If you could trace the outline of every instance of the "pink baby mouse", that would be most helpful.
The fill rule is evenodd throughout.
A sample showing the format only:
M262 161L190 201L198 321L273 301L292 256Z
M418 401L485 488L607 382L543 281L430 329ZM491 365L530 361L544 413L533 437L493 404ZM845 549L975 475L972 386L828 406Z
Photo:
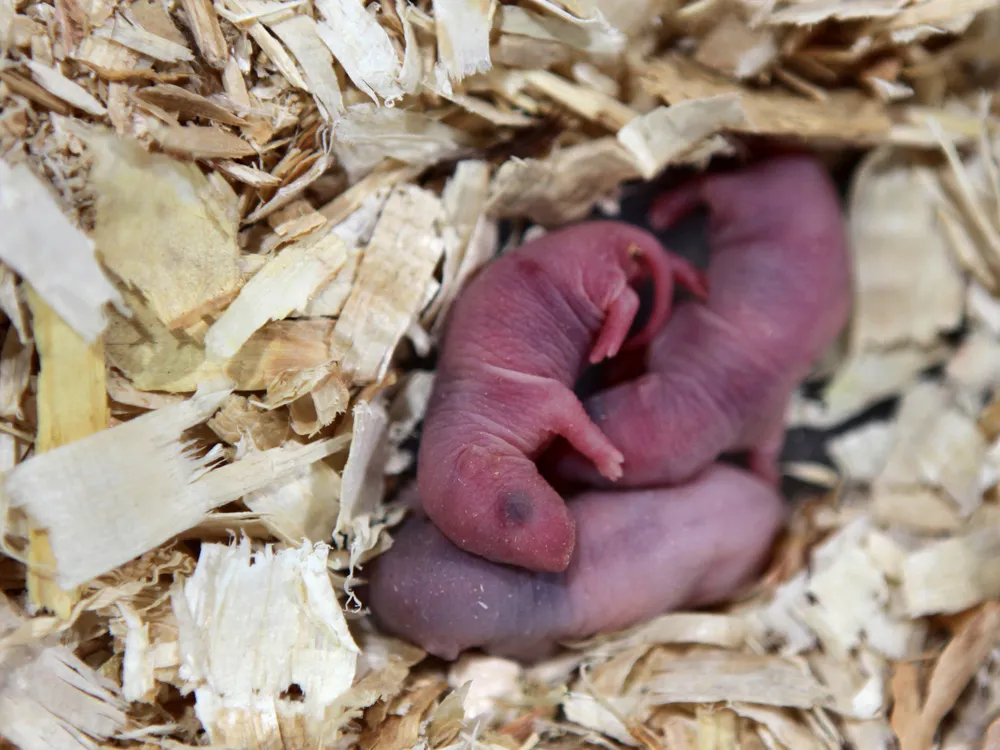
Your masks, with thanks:
M662 486L685 482L723 454L749 451L750 470L773 486L778 478L777 460L783 442L785 409L793 390L845 325L850 306L851 280L846 236L837 193L822 164L806 155L782 155L730 173L706 173L659 197L650 211L650 224L665 229L702 204L709 208L709 294L707 304L695 300L680 304L647 349L637 377L588 397L584 408L600 429L624 455L623 474L615 487ZM570 446L556 445L543 462L555 476L595 486L608 485Z
M572 389L587 362L596 363L622 350L639 307L639 297L629 284L648 272L655 284L654 303L649 322L627 345L644 345L669 317L674 280L704 298L707 292L701 272L679 257L668 253L651 234L622 222L593 222L553 232L504 255L484 269L463 291L451 311L418 456L418 482L425 512L445 536L462 549L495 562L514 564L538 572L560 572L568 566L575 542L575 524L561 497L540 474L534 462L556 436L563 436L609 482L620 478L623 454L590 419Z

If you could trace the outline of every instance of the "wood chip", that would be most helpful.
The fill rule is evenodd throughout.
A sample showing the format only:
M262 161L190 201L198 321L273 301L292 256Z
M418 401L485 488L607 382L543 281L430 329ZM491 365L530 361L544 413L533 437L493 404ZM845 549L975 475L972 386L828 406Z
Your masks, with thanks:
M656 703L711 703L723 701L737 701L756 704L808 708L829 704L830 696L816 680L790 663L775 657L738 656L721 651L715 658L694 656L672 659L660 665L659 673L649 681L650 700Z
M11 165L0 159L0 222L5 228L0 235L0 259L27 280L60 317L88 342L93 342L106 326L105 311L108 302L121 307L123 301L94 258L94 244L68 220L44 185L24 164Z
M115 17L110 28L104 27L95 31L95 35L112 41L134 51L163 62L170 62L189 61L194 59L193 53L186 45L158 36L132 24L120 17Z
M172 84L163 84L144 88L135 93L135 98L150 103L172 112L177 112L183 115L199 117L230 125L239 126L248 124L245 119L235 114L225 107L193 92Z
M510 160L498 169L491 185L488 209L490 215L500 218L524 216L544 226L555 226L581 219L589 213L598 200L612 191L623 181L638 178L640 174L630 153L614 138L607 137L557 151L551 156L542 160Z
M385 159L392 159L412 166L421 168L459 156L470 147L470 139L463 133L421 113L372 105L355 105L336 124L334 131L335 138L334 151L353 182L368 174Z
M111 682L74 655L72 649L62 645L32 644L0 649L0 666L7 677L0 686L0 734L23 750L48 750L59 747L98 747L100 742L109 740L126 726L126 705ZM22 616L6 596L0 595L0 632L9 633L23 622Z
M32 313L32 328L36 339L41 365L37 389L38 429L35 444L36 455L42 454L107 429L109 419L103 346L100 340L87 344L34 292L29 292L28 299ZM47 533L41 529L34 529L30 538L29 557L40 566L38 571L30 572L27 579L29 597L34 604L45 607L62 618L67 620L80 592L60 589L50 577L55 563Z
M643 75L643 84L649 92L662 98L669 104L727 94L738 94L748 125L733 130L774 136L791 135L802 138L819 138L862 144L871 144L887 137L891 123L882 108L869 100L852 92L830 93L825 102L816 102L776 90L752 92L740 88L678 56L674 55L648 64Z
M56 69L28 60L27 65L37 83L51 93L74 107L92 115L100 117L106 114L107 110L101 102L83 88L66 77Z
M181 0L190 28L203 58L209 65L220 70L224 67L227 56L227 44L214 8L208 0Z
M930 543L908 555L902 570L902 592L907 613L914 617L932 613L955 613L1000 595L1000 527L990 527L959 536Z
M165 152L202 159L228 158L233 159L254 155L258 152L255 147L237 135L210 126L200 126L162 125L150 122L150 130Z
M619 130L617 137L619 141L633 156L644 179L652 179L665 168L718 132L746 126L746 116L741 107L740 98L734 95L722 95L706 99L688 100L670 107L659 107L646 114L636 118Z
M903 163L887 148L872 152L858 172L852 187L850 219L856 304L851 344L858 349L885 347L909 341L924 345L933 343L939 334L956 328L962 318L965 294L964 280L949 251L947 240L935 218L935 197L925 190L919 174L922 170Z
M203 545L194 575L173 590L173 607L178 623L182 665L179 673L196 695L195 711L213 743L245 746L292 742L299 746L314 746L324 736L330 709L353 682L358 652L327 574L327 548L322 545L252 552L249 540L244 539L236 546ZM293 684L302 696L287 694ZM246 653L256 654L251 664L246 661Z
M391 102L402 97L403 91L398 82L400 62L386 32L361 4L350 0L318 0L316 7L324 18L318 26L318 34L356 86L377 104L379 98Z
M319 35L319 26L315 20L305 15L297 15L292 18L270 23L269 27L288 48L301 67L303 72L306 86L316 99L327 120L337 120L344 110L343 98L333 65L333 58L329 50L323 43Z
M90 177L98 193L95 237L106 265L124 282L140 291L157 319L170 329L185 328L229 302L236 295L242 281L238 267L239 251L236 238L235 195L219 194L196 166L147 152L135 143L109 138L97 138L91 142L96 163Z
M236 298L208 330L205 336L206 351L210 359L227 361L237 353L256 331L269 321L282 319L297 309L304 307L316 290L335 275L347 258L347 247L335 233L328 232L321 237L312 241L305 240L284 250L270 261L245 285Z
M346 302L334 330L331 354L342 370L360 384L381 380L398 345L411 322L420 312L434 271L444 251L444 242L438 233L444 221L443 206L436 196L418 187L396 189L390 196L362 258L354 288Z
M434 0L434 7L438 52L452 80L457 82L470 75L487 72L491 66L489 43L494 11L496 4L490 0Z

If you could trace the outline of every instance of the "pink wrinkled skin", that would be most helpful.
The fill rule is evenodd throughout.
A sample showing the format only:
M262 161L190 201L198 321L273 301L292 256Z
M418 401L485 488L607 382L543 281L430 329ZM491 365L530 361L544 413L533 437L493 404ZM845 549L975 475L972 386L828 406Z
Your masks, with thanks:
M437 516L409 519L396 535L396 544L373 564L368 600L381 627L447 659L473 647L524 660L547 655L557 642L624 627L672 609L703 606L729 598L758 573L784 520L785 505L776 488L785 407L792 390L845 324L850 300L850 272L839 202L825 171L812 158L786 155L728 174L708 174L663 196L653 207L652 222L666 227L703 202L710 210L709 300L682 302L634 362L618 357L626 379L587 400L585 410L624 458L622 475L612 484L587 451L555 445L547 468L591 487L563 504L546 495L538 507L565 510L568 517L530 513L534 538L552 538L554 549L566 550L565 528L576 529L576 543L564 572L535 572L493 562L458 548L445 537L468 528L487 535L497 524L498 495L526 475L539 476L525 449L516 460L503 453L478 474L462 475L468 495L427 494L457 489L422 464L417 469L423 507L437 509ZM542 394L526 393L511 401L507 387L485 387L441 391L433 408L451 417L434 425L433 440L458 454L481 433L504 436L525 433L495 431L498 424L525 425L551 407ZM525 339L548 366L566 351L586 351L588 339L575 326L567 337L574 347L542 337L565 318L562 295L550 294L526 310L513 333L495 320L507 338L497 345L486 320L456 328L445 345L494 366L498 354L516 359ZM750 451L750 472L724 465L719 457L742 450ZM504 528L497 544L502 551L523 543ZM480 527L468 519L468 512L486 517ZM497 287L494 299L507 299L504 288Z
M734 173L706 174L658 198L649 219L658 228L670 227L703 203L710 211L709 244L711 250L708 303L686 302L676 307L667 326L653 339L640 366L641 375L590 397L585 404L588 414L624 455L623 474L614 487L662 486L686 481L722 454L749 451L750 469L772 486L778 479L777 461L784 437L784 415L792 392L845 325L850 307L850 272L844 224L837 194L824 168L810 156L783 156ZM556 475L593 486L610 486L569 446L556 446L544 462Z
M639 307L639 297L631 285L646 268L656 284L654 310L648 325L630 344L643 344L665 321L671 305L674 279L704 296L703 279L695 268L667 251L648 232L619 222L594 222L547 235L497 259L468 285L452 310L419 450L418 481L425 512L446 537L462 549L492 560L543 572L563 571L569 563L575 540L574 520L559 495L540 474L534 462L556 436L562 436L608 481L620 478L623 455L591 421L572 389L587 363L615 356L622 348Z
M564 573L539 573L491 562L456 548L425 518L410 518L396 534L393 548L375 561L367 599L381 628L442 658L454 659L464 650L479 646L496 655L528 660L546 657L560 640L580 638L630 625L669 609L707 605L724 600L752 579L768 556L771 541L784 522L785 504L773 489L745 471L717 464L688 484L668 489L587 492L567 503L577 525L577 541L569 568Z

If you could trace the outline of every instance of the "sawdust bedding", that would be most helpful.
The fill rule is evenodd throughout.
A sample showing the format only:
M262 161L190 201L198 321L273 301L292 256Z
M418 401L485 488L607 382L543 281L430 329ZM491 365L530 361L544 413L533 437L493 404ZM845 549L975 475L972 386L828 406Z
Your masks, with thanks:
M135 0L0 0L0 306L7 320L0 356L0 463L4 472L0 612L0 736L17 748L572 748L1000 748L1000 344L1000 110L992 97L1000 80L1000 11L994 0L562 0L381 0ZM500 249L498 225L553 227L586 216L597 204L612 214L621 185L734 153L751 133L799 139L838 160L860 157L846 202L857 286L851 326L789 410L791 427L837 430L825 448L832 462L786 461L785 473L810 487L758 584L719 611L671 613L630 630L571 645L557 658L531 668L474 654L447 666L375 631L355 595L368 561L386 550L402 514L391 491L413 466L412 442L433 381L426 363L452 301L468 277ZM850 420L890 398L899 407L855 426Z

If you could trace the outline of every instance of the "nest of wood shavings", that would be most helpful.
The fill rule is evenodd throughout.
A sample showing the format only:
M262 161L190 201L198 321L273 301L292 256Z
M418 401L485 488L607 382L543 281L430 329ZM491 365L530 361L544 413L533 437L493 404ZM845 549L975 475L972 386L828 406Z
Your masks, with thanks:
M1000 746L1000 139L994 92L1000 79L1000 12L994 0L561 0L312 0L0 1L0 306L8 322L0 353L0 465L5 472L0 607L0 736L17 748L564 748L581 746L671 748L996 748ZM816 486L815 499L799 506L766 574L740 601L713 613L673 613L623 633L583 642L536 668L470 654L448 668L373 629L354 594L367 562L387 549L402 514L392 491L414 464L412 445L434 374L415 365L435 347L443 318L466 279L498 251L498 222L550 227L582 218L624 184L734 153L753 135L792 138L833 154L864 153L847 205L856 271L856 303L850 331L824 364L825 385L795 400L789 423L824 428L844 424L878 402L900 398L892 416L840 431L828 446L834 467L788 464L785 471Z

